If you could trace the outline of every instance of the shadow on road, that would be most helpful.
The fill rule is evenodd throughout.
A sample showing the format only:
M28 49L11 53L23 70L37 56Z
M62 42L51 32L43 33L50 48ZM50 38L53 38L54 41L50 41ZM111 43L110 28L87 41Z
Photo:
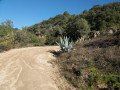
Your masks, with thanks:
M49 50L51 51L47 51L49 52L53 54L55 55L53 56L57 56L61 55L62 51L61 51Z

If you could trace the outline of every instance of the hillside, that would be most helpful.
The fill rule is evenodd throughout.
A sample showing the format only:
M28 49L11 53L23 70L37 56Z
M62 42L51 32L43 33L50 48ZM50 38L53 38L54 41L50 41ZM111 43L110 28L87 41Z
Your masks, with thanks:
M120 88L120 29L119 32L116 33L112 35L108 35L92 39L93 40L86 41L81 43L77 43L77 44L74 48L74 50L68 53L63 53L57 56L58 57L57 62L55 59L55 61L58 65L60 67L61 73L66 79L67 81L79 90L119 90Z
M62 14L56 15L58 16L53 17L48 20L42 21L44 22L39 23L27 28L27 31L29 31L33 33L38 36L46 36L47 39L50 39L46 41L46 44L55 44L53 43L57 40L56 38L60 36L69 36L74 40L76 41L79 37L80 38L85 35L90 34L88 33L94 30L94 31L98 31L105 32L108 28L112 27L117 30L119 28L120 24L120 2L114 2L116 3L112 3L105 5L101 6L101 5L92 6L94 7L89 10L90 11L84 10L81 14L77 15L71 15L66 11ZM86 23L85 27L88 27L87 30L83 29L84 27L84 23L83 23L86 20L85 24ZM80 32L76 30L81 30L79 35L75 34ZM79 25L83 24L83 27ZM80 19L84 19L84 21L82 20ZM48 41L50 40L51 42ZM89 29L90 27L90 31ZM72 35L73 34L75 35ZM78 37L75 37L76 36Z
M13 28L13 23L11 20L7 20L1 23L0 28L0 51L8 50L12 48L22 47L31 46L50 45L56 45L56 41L59 42L59 38L65 36L67 36L71 38L71 39L75 44L76 40L77 42L91 39L97 36L102 36L107 34L114 33L120 28L120 2L114 2L116 3L111 3L103 6L99 5L94 6L88 11L84 10L81 14L77 15L70 15L69 12L66 11L62 14L60 14L56 16L42 22L29 27L23 27L21 31L17 28Z

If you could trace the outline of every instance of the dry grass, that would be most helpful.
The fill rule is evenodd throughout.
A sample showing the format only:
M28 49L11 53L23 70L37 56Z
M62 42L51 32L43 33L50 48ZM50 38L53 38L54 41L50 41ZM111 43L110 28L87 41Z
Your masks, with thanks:
M74 86L81 90L95 89L114 89L119 90L120 88L120 45L120 34L116 34L114 35L101 37L88 41L76 46L74 50L68 53L62 53L62 54L58 56L58 60L56 62L60 67L62 73L68 81L70 83Z

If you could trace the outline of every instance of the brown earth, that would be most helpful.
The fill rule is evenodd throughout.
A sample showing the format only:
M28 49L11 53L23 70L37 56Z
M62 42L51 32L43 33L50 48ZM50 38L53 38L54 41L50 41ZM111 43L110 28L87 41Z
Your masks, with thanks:
M33 47L18 49L14 49L6 52L0 53L0 90L60 90L60 89L64 90L66 89L65 82L62 77L58 74L59 72L56 66L50 63L51 60L55 59L55 58L52 53L48 52L51 50L59 50L59 47L55 46L48 46L44 47Z

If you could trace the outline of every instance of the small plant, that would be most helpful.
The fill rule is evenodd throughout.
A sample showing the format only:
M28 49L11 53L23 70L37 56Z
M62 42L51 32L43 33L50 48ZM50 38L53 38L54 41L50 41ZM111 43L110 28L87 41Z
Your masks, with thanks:
M66 36L62 37L64 38L60 37L60 44L56 42L58 46L60 46L62 52L69 52L73 47L73 45L71 41L69 40L71 39Z

